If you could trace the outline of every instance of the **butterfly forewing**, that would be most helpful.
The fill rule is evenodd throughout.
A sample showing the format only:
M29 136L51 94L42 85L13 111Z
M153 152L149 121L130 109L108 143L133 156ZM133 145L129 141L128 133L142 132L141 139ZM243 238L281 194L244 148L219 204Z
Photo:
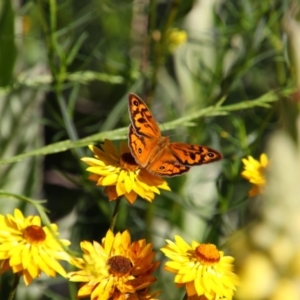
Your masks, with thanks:
M199 145L186 144L182 143L171 143L169 147L174 156L175 156L180 163L186 166L192 166L210 163L213 162L220 160L223 158L222 154L215 150L214 149Z
M149 162L149 160L151 157L152 149L154 149L157 145L157 144L156 140L148 137L142 136L137 135L132 125L130 125L129 128L129 147L133 156L138 164L143 167L146 167Z
M161 136L161 133L159 128L154 118L149 109L146 105L139 97L134 94L130 93L128 101L129 112L131 122L137 134L140 135L157 138Z

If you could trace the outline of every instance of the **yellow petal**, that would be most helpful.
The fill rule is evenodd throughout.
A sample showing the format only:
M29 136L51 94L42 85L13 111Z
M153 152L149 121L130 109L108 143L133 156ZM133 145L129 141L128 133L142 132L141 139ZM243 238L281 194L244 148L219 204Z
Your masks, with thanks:
M115 237L114 236L113 232L110 230L108 230L108 231L105 238L104 247L106 253L110 253L113 246Z
M82 161L89 165L94 166L105 166L104 162L98 159L89 157L84 157L80 159L82 160Z
M91 294L94 287L94 286L86 284L84 285L79 289L78 293L77 297L78 295L78 298L88 297Z
M133 187L133 183L135 183L131 180L130 176L125 176L124 180L124 184L126 192L126 193L130 193L132 191Z
M261 164L264 168L268 166L268 158L266 154L264 153L262 153L260 157L260 160Z
M102 184L104 186L108 186L116 184L118 177L118 175L116 174L111 174L107 176L103 179Z

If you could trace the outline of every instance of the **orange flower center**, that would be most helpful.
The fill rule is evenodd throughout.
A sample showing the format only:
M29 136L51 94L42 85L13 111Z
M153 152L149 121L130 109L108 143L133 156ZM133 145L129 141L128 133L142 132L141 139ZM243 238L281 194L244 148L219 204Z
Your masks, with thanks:
M200 244L195 250L195 255L198 261L206 265L212 265L220 261L220 256L219 252L217 248L214 244Z
M121 256L117 255L112 257L108 260L108 264L110 267L109 272L112 274L117 276L120 277L127 275L130 273L133 267L131 262L128 258Z
M46 239L46 235L43 229L40 227L36 225L31 225L27 227L23 230L24 237L29 243L36 244L45 240Z
M125 152L127 153L123 153L120 158L120 165L123 169L131 171L135 171L139 169L139 165L136 163L134 158L130 152Z

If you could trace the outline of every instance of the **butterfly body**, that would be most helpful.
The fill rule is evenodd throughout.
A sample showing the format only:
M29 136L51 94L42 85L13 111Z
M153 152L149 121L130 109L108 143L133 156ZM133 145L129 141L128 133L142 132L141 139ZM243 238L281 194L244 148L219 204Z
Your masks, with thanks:
M204 146L188 144L176 142L171 142L168 137L160 135L162 134L152 114L144 102L137 96L130 93L128 103L129 113L131 121L131 125L129 127L129 146L132 154L138 164L154 175L163 176L170 176L170 177L182 174L188 171L191 166L199 165L208 163L222 159L222 154L215 150Z

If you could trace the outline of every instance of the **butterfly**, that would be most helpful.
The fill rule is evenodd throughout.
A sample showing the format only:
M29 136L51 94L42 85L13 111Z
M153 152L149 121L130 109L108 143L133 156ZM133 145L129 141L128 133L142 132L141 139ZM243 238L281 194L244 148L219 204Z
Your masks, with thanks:
M142 99L130 92L128 100L128 106L131 123L129 127L129 147L134 158L137 164L151 173L158 176L166 176L170 177L180 175L188 171L192 165L193 166L205 164L217 161L223 158L222 154L215 150L204 146L177 142L171 142L167 136L162 136L161 132L158 125L149 109Z

